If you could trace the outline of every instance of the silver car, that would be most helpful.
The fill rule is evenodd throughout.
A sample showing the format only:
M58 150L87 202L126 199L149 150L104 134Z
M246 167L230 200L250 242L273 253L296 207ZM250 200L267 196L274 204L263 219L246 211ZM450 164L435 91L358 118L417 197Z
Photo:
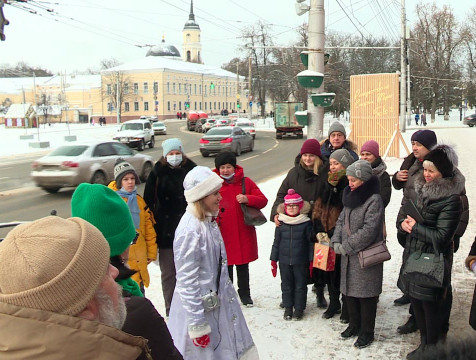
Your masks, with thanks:
M74 187L84 182L89 183L103 184L106 185L114 179L114 166L117 158L122 157L133 166L138 174L142 181L146 180L153 166L153 159L150 155L140 154L125 145L117 142L109 141L104 142L88 143L78 143L62 146L54 150L47 155L33 162L32 167L31 176L36 185L50 193L56 193L60 188L67 187Z
M154 132L154 135L158 135L161 134L166 135L167 133L167 129L165 123L160 121L156 121L158 122L153 123L152 128Z
M240 127L231 127L228 126L224 127L212 127L200 140L200 151L203 157L207 157L211 154L215 154L224 151L233 151L238 157L242 151L252 151L254 147L254 141L251 135L244 132Z
M243 129L245 132L250 133L250 134L255 140L256 132L256 131L254 127L254 123L253 123L248 120L238 120L237 122L236 120L235 126L237 126Z

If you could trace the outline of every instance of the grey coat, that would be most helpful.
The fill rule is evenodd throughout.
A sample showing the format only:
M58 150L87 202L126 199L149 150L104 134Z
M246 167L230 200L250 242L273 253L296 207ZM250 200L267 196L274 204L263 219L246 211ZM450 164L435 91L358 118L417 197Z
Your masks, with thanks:
M341 243L346 254L341 256L341 281L340 290L343 295L360 298L376 297L382 292L383 270L383 263L368 268L362 269L359 262L358 253L374 243L383 240L383 229L384 207L380 192L378 177L373 177L352 192L348 186L344 189L343 200L344 208L339 217L330 244ZM347 223L350 228L350 236L347 230Z
M172 337L177 348L186 360L239 359L259 359L258 354L252 338L241 310L238 296L229 278L226 252L222 237L216 221L212 221L208 216L203 222L198 219L195 208L189 204L175 232L174 247L174 255L177 281L170 310L168 325ZM201 297L218 290L219 306L209 311L206 311ZM209 333L211 343L204 349L193 345L192 339Z

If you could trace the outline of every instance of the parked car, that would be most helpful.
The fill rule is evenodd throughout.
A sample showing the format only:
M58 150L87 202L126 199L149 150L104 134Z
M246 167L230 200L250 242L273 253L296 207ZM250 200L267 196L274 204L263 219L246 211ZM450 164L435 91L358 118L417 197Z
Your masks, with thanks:
M143 151L147 144L149 148L153 148L155 144L154 132L151 125L150 121L147 119L138 119L134 120L131 120L124 122L116 135L113 139L129 146L130 147L136 147L138 151Z
M64 187L78 186L82 182L108 185L107 184L114 179L114 166L117 158L122 157L135 168L142 181L146 180L153 166L154 160L150 155L141 154L125 145L114 141L86 143L78 143L62 146L54 150L47 155L40 158L32 163L31 177L37 186L50 193L55 193L60 189Z
M200 151L203 157L207 157L211 154L215 154L224 151L233 151L238 157L242 151L252 151L254 147L254 141L251 135L247 134L240 127L230 127L212 127L200 140Z
M254 123L246 120L238 120L235 124L235 126L237 126L244 130L246 132L250 133L250 134L255 140L256 132L256 131L254 127Z
M215 122L214 127L230 126L229 125L229 121L226 119L217 119Z
M437 109L437 115L444 115L444 110L443 109L439 109L438 111Z
M204 124L202 126L202 132L205 133L209 130L215 125L216 119L204 119L206 120Z
M154 135L158 135L161 134L166 135L166 131L167 131L165 123L160 121L158 121L152 124L152 128L154 132Z
M476 113L474 114L469 115L465 117L464 116L463 124L465 125L469 125L467 126L472 127L476 125Z
M203 131L203 124L208 120L205 118L199 118L196 122L194 131L197 132L202 133Z

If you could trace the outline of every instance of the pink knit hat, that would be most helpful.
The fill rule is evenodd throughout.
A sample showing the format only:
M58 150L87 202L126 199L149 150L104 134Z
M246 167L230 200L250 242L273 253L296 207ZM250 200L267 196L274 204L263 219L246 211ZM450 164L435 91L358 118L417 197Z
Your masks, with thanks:
M369 140L363 144L361 148L361 152L366 151L366 152L370 152L372 154L376 157L379 157L379 144L374 140Z
M286 196L284 198L284 202L285 206L292 204L296 204L299 205L300 210L302 208L304 203L302 197L297 193L296 193L294 189L289 189Z

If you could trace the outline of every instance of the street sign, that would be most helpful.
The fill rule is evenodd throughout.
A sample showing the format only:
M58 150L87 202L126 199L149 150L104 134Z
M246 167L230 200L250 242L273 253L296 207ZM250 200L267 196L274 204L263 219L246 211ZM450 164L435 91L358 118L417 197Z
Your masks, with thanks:
M251 100L249 103L250 108L251 106L252 108L253 103Z
M239 99L240 99L241 95L240 97L240 94L236 94L236 98Z

